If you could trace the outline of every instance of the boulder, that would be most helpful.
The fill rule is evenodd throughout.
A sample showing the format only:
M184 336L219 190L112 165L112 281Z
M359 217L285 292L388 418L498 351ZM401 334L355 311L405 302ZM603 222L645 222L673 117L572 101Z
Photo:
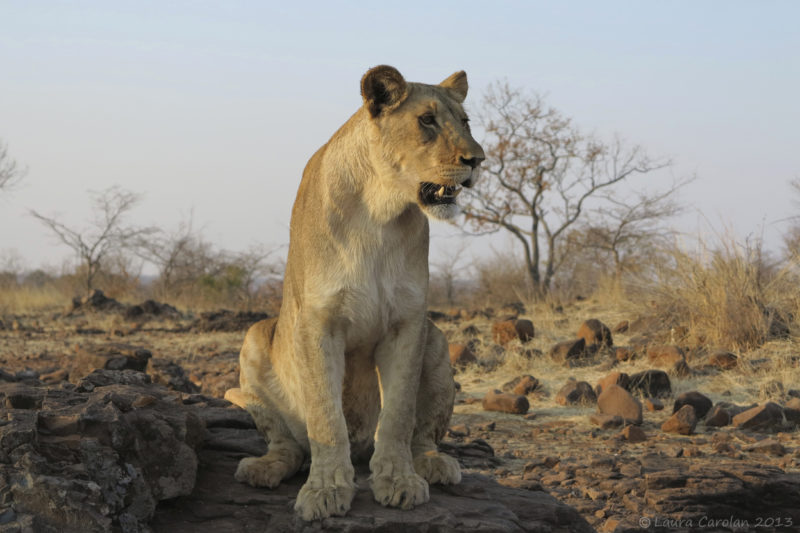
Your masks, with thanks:
M34 531L56 531L70 533L120 530L126 532L145 530L159 501L190 495L193 490L198 467L197 452L206 432L202 421L180 401L180 396L159 386L145 383L133 385L118 382L134 373L143 376L142 372L98 370L93 374L96 382L109 383L87 390L79 388L41 387L20 384L0 385L0 419L7 421L0 428L0 479L4 480L4 502L12 505L16 516L11 519L23 524L30 519Z
M525 319L510 319L496 322L492 326L492 337L494 342L503 346L516 339L524 343L534 338L534 327L532 321Z
M696 416L699 419L705 417L712 407L713 403L708 397L697 391L691 391L680 394L675 400L673 407L673 414L679 410L685 405L690 405L694 408Z
M601 394L604 389L611 385L617 385L625 389L627 389L630 382L630 378L628 374L616 371L614 371L603 378L595 385L595 391L598 396Z
M120 343L108 343L100 345L88 344L74 346L75 355L70 366L70 381L76 383L81 379L97 369L116 370L134 370L144 372L152 355L149 349L138 346Z
M720 405L716 405L710 410L705 419L704 424L710 427L723 427L729 425L732 418L730 412Z
M457 343L451 343L449 346L449 354L451 365L456 368L461 369L465 368L468 364L473 364L477 362L477 358L472 350L468 345Z
M732 420L733 425L741 429L761 430L777 428L782 424L783 418L782 408L778 404L771 402L767 402L735 415Z
M664 368L672 367L680 361L685 361L686 357L684 351L679 347L675 345L655 345L648 348L647 353L648 361L652 364Z
M501 389L505 392L510 392L516 395L527 395L535 391L540 385L539 380L530 375L522 375L502 385Z
M586 355L586 347L584 339L577 339L573 340L565 341L555 344L550 351L550 356L553 361L566 364L570 362L581 358Z
M583 322L579 328L576 337L584 339L586 347L592 346L610 347L614 344L611 332L609 328L599 320L593 318Z
M599 413L593 413L589 418L591 423L598 426L602 429L608 429L621 427L626 423L622 417L615 415Z
M487 411L496 411L514 414L526 414L530 406L528 399L524 396L500 392L502 391L495 389L489 391L482 400L483 409Z
M661 426L662 431L670 433L675 433L685 435L689 435L693 433L697 422L697 417L694 408L690 405L685 405L677 411L666 421Z
M634 443L643 442L647 440L647 437L645 433L639 426L633 425L628 425L621 431L620 436L626 441Z
M570 405L591 405L597 403L597 397L590 384L584 381L577 381L571 378L558 392L555 398L556 403L563 406Z
M655 398L645 398L643 402L644 405L647 410L652 412L657 411L663 410L664 406L662 402Z
M730 352L724 351L717 351L710 355L707 361L708 365L721 370L729 370L735 368L738 364L738 356Z
M153 382L160 384L173 390L192 394L199 392L200 388L190 380L183 368L178 364L166 359L156 358L151 358L148 362L146 370L147 374L151 376Z
M626 333L628 330L630 326L630 322L627 320L622 320L612 329L613 333Z
M631 395L628 391L617 385L612 384L605 388L597 399L598 409L602 414L615 415L620 417L630 424L641 424L643 419L641 403Z

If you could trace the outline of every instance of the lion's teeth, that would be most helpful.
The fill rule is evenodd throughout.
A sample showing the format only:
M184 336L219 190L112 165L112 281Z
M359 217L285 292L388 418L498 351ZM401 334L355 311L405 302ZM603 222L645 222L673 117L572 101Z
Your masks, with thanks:
M462 188L457 188L452 192L451 196L455 197L458 196L459 193L460 195L461 189Z
M444 195L445 193L445 187L443 186L437 191L436 195L440 197Z

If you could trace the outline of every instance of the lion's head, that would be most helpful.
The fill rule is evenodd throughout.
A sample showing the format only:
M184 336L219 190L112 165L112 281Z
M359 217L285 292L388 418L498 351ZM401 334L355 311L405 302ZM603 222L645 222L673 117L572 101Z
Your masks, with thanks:
M369 70L362 78L361 90L365 108L369 115L379 153L373 153L373 157L378 157L390 171L383 173L392 188L411 202L415 202L430 216L441 219L450 219L458 213L456 198L462 187L471 187L478 178L478 167L485 157L483 150L471 135L468 118L462 106L467 94L468 86L466 74L462 71L456 72L438 85L431 85L407 82L395 68L388 66L379 66Z

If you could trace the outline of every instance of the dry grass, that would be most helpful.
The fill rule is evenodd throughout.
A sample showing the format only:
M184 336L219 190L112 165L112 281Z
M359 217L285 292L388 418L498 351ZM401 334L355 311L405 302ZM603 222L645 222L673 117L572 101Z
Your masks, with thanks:
M767 262L759 243L740 245L729 239L723 239L720 245L713 248L702 242L697 252L688 252L677 247L670 252L671 260L658 270L656 281L650 280L636 289L639 313L658 315L664 324L685 326L696 343L742 351L755 349L780 332L793 327L793 317L797 316L799 288L797 276L792 264L777 265Z
M49 285L41 287L13 286L0 288L0 315L17 314L26 314L63 309L71 299L60 289Z

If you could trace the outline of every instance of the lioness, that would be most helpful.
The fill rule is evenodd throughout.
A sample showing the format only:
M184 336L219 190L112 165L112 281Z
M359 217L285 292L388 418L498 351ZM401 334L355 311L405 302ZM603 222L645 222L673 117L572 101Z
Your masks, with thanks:
M362 106L313 157L305 169L292 213L289 251L280 317L259 322L248 330L240 355L240 388L229 390L225 397L248 410L269 444L267 455L242 459L235 474L236 480L270 488L296 473L310 452L311 461L308 479L299 492L294 508L305 521L347 513L355 490L351 452L355 458L374 449L370 462L372 495L379 503L408 509L429 500L428 483L459 483L461 476L457 460L437 452L437 445L447 428L454 400L454 386L444 334L426 318L429 231L426 215L444 219L455 217L457 193L474 183L484 152L471 135L463 105L468 87L465 72L457 72L438 85L408 83L394 67L380 66L370 69L361 79Z

